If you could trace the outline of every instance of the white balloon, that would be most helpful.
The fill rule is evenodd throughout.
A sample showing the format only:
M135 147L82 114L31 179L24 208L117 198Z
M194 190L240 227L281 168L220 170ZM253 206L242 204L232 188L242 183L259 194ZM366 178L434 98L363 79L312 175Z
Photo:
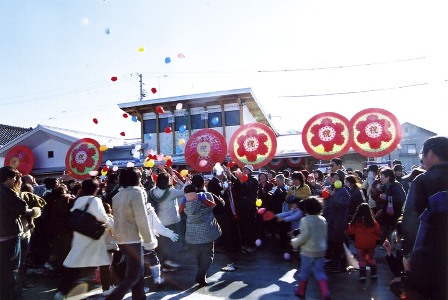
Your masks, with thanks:
M139 151L140 150L142 146L140 144L136 144L138 145L135 145L135 150Z
M112 170L115 172L118 171L118 166L113 166Z
M176 106L176 110L181 110L183 106L182 103L178 103Z
M132 162L128 162L126 166L129 168L133 167L136 165Z
M107 160L106 163L107 166L112 166L112 162L109 160Z

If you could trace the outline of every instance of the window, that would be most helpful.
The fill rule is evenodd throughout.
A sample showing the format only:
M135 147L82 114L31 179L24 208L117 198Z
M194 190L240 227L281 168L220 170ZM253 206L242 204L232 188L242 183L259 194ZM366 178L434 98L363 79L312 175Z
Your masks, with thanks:
M208 128L221 127L222 127L222 113L220 112L216 112L212 113L209 113L208 116Z
M150 119L148 120L144 120L143 125L144 133L156 133L156 120L154 119Z
M54 156L54 151L48 151L47 156L48 154L48 158L53 158Z
M176 129L174 130L179 131L180 131L181 126L185 126L185 128L188 128L187 121L187 117L185 116L176 116L175 119L175 123Z
M168 118L159 118L159 130L160 132L164 132L165 128L170 127L171 127L172 123L171 125L168 121Z
M416 144L402 144L401 147L401 152L399 153L406 155L417 155L418 153L417 149Z
M235 110L231 111L225 111L225 125L227 126L231 126L240 125L240 117L239 110Z
M201 114L190 115L191 119L191 125L193 130L196 129L203 129L205 124L204 120L201 119Z

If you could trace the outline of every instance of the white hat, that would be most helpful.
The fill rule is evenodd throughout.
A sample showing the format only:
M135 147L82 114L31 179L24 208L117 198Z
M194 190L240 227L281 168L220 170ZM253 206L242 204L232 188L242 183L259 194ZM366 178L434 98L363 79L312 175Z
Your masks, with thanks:
M255 170L254 169L252 165L246 165L242 168L244 169L244 168L248 169L251 173Z

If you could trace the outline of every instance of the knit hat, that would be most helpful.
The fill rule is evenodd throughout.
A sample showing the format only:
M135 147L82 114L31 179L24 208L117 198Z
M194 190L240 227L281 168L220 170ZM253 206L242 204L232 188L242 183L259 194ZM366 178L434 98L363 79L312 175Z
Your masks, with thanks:
M246 165L242 168L244 169L244 168L248 169L251 173L255 170L254 169L252 165Z

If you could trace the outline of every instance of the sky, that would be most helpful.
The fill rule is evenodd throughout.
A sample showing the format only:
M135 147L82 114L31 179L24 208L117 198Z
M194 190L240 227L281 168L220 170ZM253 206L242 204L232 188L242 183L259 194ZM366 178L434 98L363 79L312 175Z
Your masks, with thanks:
M377 107L391 111L401 123L408 122L442 135L448 135L446 123L448 91L448 64L446 36L448 3L444 1L379 1L220 0L0 0L0 103L2 111L0 124L24 127L34 127L40 124L117 137L124 131L128 138L140 137L140 123L124 118L117 104L139 100L139 73L142 75L147 100L153 99L250 87L264 110L272 116L272 123L277 131L302 130L306 122L320 112L335 112L350 118L362 109Z

